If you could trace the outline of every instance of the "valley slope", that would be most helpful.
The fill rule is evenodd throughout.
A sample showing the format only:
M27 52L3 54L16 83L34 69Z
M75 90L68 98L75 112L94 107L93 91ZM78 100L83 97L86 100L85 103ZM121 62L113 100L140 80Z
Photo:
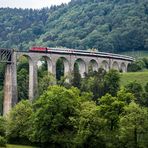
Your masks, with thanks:
M53 6L50 8L45 8L40 10L24 9L20 9L0 8L0 47L7 48L14 48L22 50L28 50L29 47L34 46L44 46L53 47L60 46L85 50L89 48L95 48L100 51L111 52L118 52L142 50L148 50L148 5L147 0L111 0L113 1L105 0L73 0L68 4L63 4L59 6Z

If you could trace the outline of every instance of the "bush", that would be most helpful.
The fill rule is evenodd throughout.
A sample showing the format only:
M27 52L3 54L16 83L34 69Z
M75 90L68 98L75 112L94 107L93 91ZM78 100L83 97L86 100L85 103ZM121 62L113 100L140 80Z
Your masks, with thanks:
M136 61L130 64L129 64L128 68L128 72L135 72L140 71L144 69L148 69L148 58L142 58L144 59L139 59Z
M140 59L136 61L130 64L129 64L128 68L128 72L135 72L143 70L145 67L145 62L142 60Z
M145 64L145 68L148 69L148 58L144 58L142 59Z
M3 137L5 136L5 131L6 129L5 124L6 126L6 121L5 121L4 117L0 116L0 136L4 136Z
M4 137L0 136L0 147L5 147L6 145L6 139Z
M11 110L7 116L7 120L6 135L8 142L14 144L12 143L17 144L17 143L21 144L30 144L27 137L26 132L30 125L28 123L29 118L32 113L32 106L30 102L28 101L30 100L23 100L21 101Z

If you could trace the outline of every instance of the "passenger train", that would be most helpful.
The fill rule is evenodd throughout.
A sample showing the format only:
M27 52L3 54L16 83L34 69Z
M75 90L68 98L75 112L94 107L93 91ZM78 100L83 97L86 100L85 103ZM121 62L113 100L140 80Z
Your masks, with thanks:
M57 48L41 47L33 47L29 49L29 52L34 52L49 53L54 53L69 54L78 55L82 55L93 56L91 55L96 56L107 57L111 58L113 57L131 60L133 61L135 59L129 56L117 54L103 52L89 51L84 50L80 50L65 48Z

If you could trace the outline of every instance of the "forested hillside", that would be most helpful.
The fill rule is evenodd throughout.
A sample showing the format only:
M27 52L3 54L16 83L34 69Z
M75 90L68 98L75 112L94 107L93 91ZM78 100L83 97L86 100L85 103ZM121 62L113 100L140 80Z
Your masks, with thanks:
M116 52L130 51L141 50L148 50L148 0L72 0L68 5L54 6L50 8L45 8L40 10L24 9L26 10L20 9L0 8L0 47L10 48L18 48L22 50L27 50L31 46L35 45L42 46L53 46L51 47L60 46L65 46L63 47L82 49L95 48L101 51Z

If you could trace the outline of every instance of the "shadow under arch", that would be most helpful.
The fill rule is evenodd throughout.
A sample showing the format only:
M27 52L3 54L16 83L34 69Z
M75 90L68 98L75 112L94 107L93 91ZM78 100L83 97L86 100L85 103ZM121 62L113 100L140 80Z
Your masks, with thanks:
M78 67L79 72L82 78L84 77L84 73L86 72L86 65L85 61L80 58L79 58L75 60L74 65L74 66L77 65ZM74 67L73 68L74 70Z
M133 70L133 64L134 62L130 63L128 63L127 66L127 72L133 72L134 68Z
M120 70L118 62L114 61L112 65L112 69L114 69L118 71L120 71Z
M40 56L40 57L37 61L37 73L38 89L38 94L41 95L42 95L44 91L48 89L48 87L55 84L55 78L52 72L53 71L53 67L51 58L47 56Z
M105 60L103 60L101 64L101 68L102 68L107 71L109 71L109 63Z
M92 59L91 61L90 59L89 65L89 69L92 69L93 71L97 71L99 67L98 68L98 64L96 60Z
M40 61L41 61L38 66L42 64L44 64L45 68L46 69L48 73L53 73L53 64L51 58L47 56L41 56L39 60Z
M29 87L28 91L29 97L28 97L30 101L34 101L32 100L38 97L38 88L37 73L37 63L35 62L37 62L35 58L34 60L34 57L26 55L27 54L20 54L18 58L21 56L24 56L28 58L29 60Z
M59 57L56 62L56 79L59 80L60 80L62 76L67 76L69 74L70 70L70 64L68 60L64 57Z
M18 101L25 99L29 99L29 73L30 65L33 66L33 63L31 57L27 55L23 54L24 55L19 55L21 56L17 57L17 87Z
M122 73L123 72L126 72L127 70L126 64L122 62L121 65L120 69Z

